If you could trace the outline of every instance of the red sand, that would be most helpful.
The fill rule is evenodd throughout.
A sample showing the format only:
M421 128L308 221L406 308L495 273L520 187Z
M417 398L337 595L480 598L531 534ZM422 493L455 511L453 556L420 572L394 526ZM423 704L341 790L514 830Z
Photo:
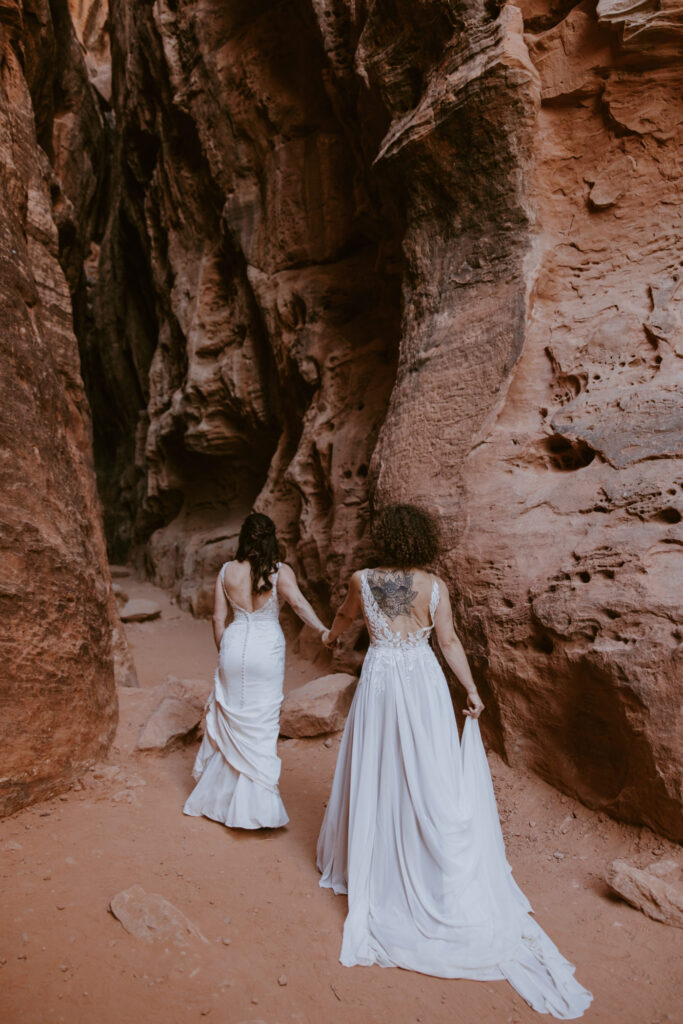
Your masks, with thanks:
M149 710L149 689L171 675L212 679L215 656L209 623L195 621L147 583L121 581L131 596L151 596L165 608L161 620L128 628L143 690L121 692L121 723L111 758L66 795L30 808L0 823L2 930L0 936L0 1020L5 1024L177 1024L204 1019L225 1024L319 1024L418 1024L505 1024L549 1020L533 1013L507 984L446 981L394 969L340 967L338 960L346 901L318 888L314 857L316 839L341 737L326 749L322 739L282 741L282 794L292 821L286 829L260 833L230 831L208 820L185 818L180 811L192 784L190 774L195 748L181 748L163 757L132 752L137 733ZM537 778L511 769L494 757L490 758L511 864L542 925L576 966L579 980L594 992L595 1002L584 1018L589 1024L676 1024L681 1018L683 932L653 921L608 896L602 880L606 863L619 855L642 865L659 856L681 856L677 848L647 830L622 826L557 793ZM133 939L106 909L112 895L137 883L169 899L197 925L211 942L180 949L146 945ZM291 661L289 687L321 673L313 665Z

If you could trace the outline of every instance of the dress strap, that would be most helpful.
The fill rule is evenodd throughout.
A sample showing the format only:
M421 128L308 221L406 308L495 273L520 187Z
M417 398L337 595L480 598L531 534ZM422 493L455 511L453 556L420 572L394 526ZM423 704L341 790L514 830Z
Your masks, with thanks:
M437 578L432 575L433 582L429 608L431 621L433 626L436 611L438 607L440 597Z

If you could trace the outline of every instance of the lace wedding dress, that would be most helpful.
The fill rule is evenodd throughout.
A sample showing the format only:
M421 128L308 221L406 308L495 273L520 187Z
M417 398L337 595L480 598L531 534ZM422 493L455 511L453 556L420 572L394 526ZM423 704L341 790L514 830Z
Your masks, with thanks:
M348 895L348 914L344 927L341 961L345 966L375 964L401 967L445 978L507 979L534 1009L565 1020L581 1016L593 998L573 977L574 969L530 915L532 907L514 881L506 857L488 765L477 721L467 717L460 744L446 679L429 644L430 625L404 635L393 631L373 596L366 571L360 576L363 608L371 640L342 741L331 794L318 842L320 885ZM440 593L434 579L429 602L429 621L433 621Z
M209 817L230 827L250 829L283 826L289 821L278 790L281 763L277 753L280 708L282 703L285 660L285 640L279 621L277 586L278 565L269 599L257 610L249 612L235 604L223 588L234 612L234 619L223 633L213 691L207 708L205 734L194 764L193 776L198 782L184 805L184 814Z

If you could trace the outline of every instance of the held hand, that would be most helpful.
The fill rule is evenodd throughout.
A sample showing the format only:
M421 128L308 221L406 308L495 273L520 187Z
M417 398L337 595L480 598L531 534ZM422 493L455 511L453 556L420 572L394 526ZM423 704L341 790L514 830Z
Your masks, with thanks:
M484 709L484 705L478 693L476 691L472 694L468 694L467 708L463 710L465 715L474 719L477 719L481 714Z
M321 637L321 643L329 649L333 649L337 644L337 639L330 641L330 629L327 629L322 632Z

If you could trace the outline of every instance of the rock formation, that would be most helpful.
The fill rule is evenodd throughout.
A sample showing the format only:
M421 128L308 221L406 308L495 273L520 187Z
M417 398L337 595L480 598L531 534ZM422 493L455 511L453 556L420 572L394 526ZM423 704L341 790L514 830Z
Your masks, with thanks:
M70 66L71 29L66 5L22 4L9 1L0 6L0 288L2 369L0 490L0 635L2 670L2 739L0 759L0 815L59 790L106 751L115 727L114 658L122 674L130 668L109 578L92 462L89 413L79 369L78 346L73 332L69 284L58 258L80 273L79 239L68 228L76 211L64 194L55 167L69 176L79 196L78 221L85 231L96 177L74 150L98 126L98 111L87 104L88 88L83 89L78 117L69 106L66 93L80 90L78 64ZM66 59L58 69L53 59L58 49Z
M280 735L287 737L310 737L340 731L344 726L358 681L356 676L346 673L333 673L313 680L291 691L283 701L280 720Z
M102 0L70 0L84 55L64 59L62 92L70 101L87 87L82 116L61 117L61 145L46 149L58 187L53 200L94 426L94 454L111 556L136 558L198 615L210 610L212 575L233 550L240 519L253 504L272 515L309 595L323 610L338 601L351 570L368 558L366 529L371 501L418 500L438 511L446 551L439 567L452 586L460 627L488 705L489 738L512 763L524 763L589 804L680 838L682 832L675 680L681 674L680 555L682 549L680 251L681 64L683 23L679 6L651 0L520 0L519 7L485 0L224 2L112 0L108 18ZM339 665L354 665L364 640L357 631Z
M459 467L460 513L447 570L457 584L459 612L481 675L494 698L506 757L526 763L589 804L681 837L680 751L683 742L677 681L683 677L681 619L683 480L680 461L683 439L683 342L680 317L683 212L677 171L681 155L681 62L669 62L683 41L683 21L663 25L658 3L639 5L640 44L632 50L627 4L601 0L596 15L588 2L574 7L558 25L542 25L525 39L540 76L541 106L535 131L533 169L524 177L535 215L530 227L525 280L529 293L521 357L505 380L500 402L471 441Z

